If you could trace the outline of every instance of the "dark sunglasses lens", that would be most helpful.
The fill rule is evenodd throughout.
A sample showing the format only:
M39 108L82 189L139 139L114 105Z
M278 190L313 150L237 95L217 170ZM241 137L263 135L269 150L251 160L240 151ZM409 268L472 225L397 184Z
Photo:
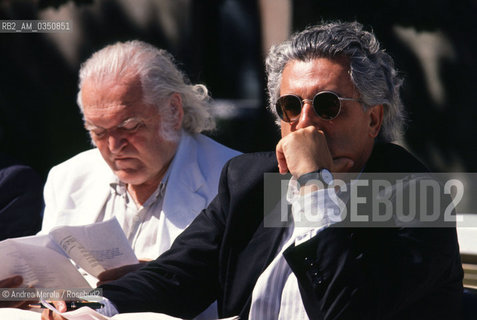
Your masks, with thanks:
M321 93L315 96L313 101L313 105L316 112L321 118L326 119L331 119L335 118L338 114L340 110L340 101L335 94L328 92L324 92L326 93Z
M294 120L300 115L301 111L301 101L298 97L290 95L280 97L277 101L276 106L276 110L279 116L282 120L286 122L290 122Z

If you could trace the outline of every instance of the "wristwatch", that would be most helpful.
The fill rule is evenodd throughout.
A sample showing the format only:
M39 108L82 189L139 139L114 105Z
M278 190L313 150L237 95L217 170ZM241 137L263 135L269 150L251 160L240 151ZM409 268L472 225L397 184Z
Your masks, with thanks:
M328 169L324 168L319 170L318 170L301 175L297 180L299 187L306 185L307 182L311 180L318 180L322 182L326 188L332 184L333 182L333 175Z

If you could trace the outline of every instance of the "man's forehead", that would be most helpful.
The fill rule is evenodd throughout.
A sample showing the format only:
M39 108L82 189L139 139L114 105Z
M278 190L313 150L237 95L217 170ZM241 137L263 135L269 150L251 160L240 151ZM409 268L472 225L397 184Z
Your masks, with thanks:
M88 79L84 81L81 91L83 105L94 106L98 107L102 106L106 107L110 107L115 104L122 104L127 105L142 102L143 98L143 91L139 78L131 78L129 79L120 79L118 80L110 79L102 81L97 81L94 79Z
M123 101L112 101L102 100L95 104L91 104L85 103L83 107L83 115L85 123L95 127L109 128L119 126L125 122L130 121L134 119L145 118L147 110L144 109L147 107L140 103L130 103Z
M282 74L281 85L281 90L280 94L292 94L297 90L302 90L306 89L310 94L325 90L333 91L339 93L345 87L352 86L352 82L348 72L349 70L349 64L347 60L342 58L331 59L327 58L316 58L307 60L292 60L288 62Z
M298 69L303 71L317 69L317 68L326 70L331 68L335 69L339 69L348 73L349 73L350 67L349 59L345 57L340 56L331 58L329 57L318 57L310 59L300 60L302 59L293 59L287 62L281 75L292 69Z

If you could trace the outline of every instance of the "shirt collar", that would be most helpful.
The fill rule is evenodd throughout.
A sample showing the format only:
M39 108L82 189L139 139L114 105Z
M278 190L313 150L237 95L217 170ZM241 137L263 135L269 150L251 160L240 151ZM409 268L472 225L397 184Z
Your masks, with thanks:
M143 205L144 208L155 202L159 197L164 197L167 184L170 175L171 167L170 165L169 167L157 188L154 192L149 198ZM119 180L119 179L116 175L109 184L111 189L111 192L116 195L128 199L127 192L127 184Z

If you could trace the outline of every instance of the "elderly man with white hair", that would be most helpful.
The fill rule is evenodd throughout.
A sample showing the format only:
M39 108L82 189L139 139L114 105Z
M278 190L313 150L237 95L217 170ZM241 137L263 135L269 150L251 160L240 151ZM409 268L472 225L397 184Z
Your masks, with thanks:
M175 238L216 195L219 176L224 163L238 153L204 136L200 132L213 129L215 125L209 105L210 98L204 85L191 85L185 75L177 68L171 55L139 40L108 46L95 53L82 65L79 76L78 104L83 115L85 127L89 132L95 148L81 153L52 169L46 182L44 194L46 204L42 232L47 232L53 227L59 225L80 225L117 218L138 258L153 259L170 247Z

